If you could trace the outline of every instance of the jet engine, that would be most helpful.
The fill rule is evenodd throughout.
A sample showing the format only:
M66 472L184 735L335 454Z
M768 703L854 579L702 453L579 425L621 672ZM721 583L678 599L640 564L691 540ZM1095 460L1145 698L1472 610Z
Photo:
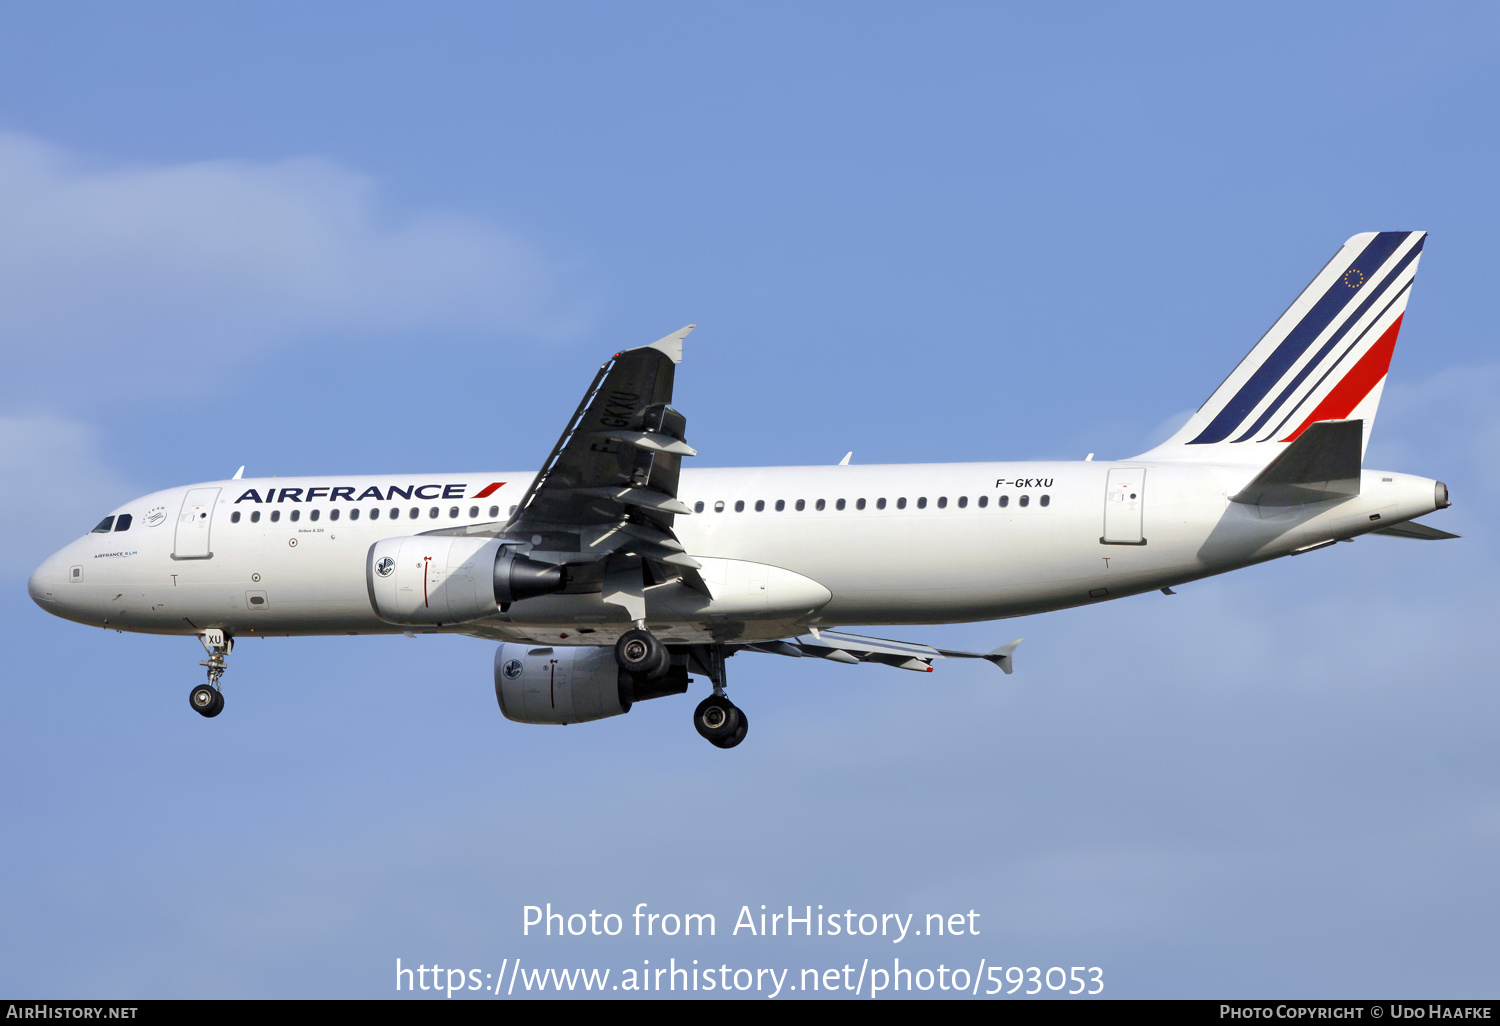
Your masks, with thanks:
M458 623L493 615L512 602L560 591L567 581L562 567L533 560L505 547L496 539L425 535L384 539L371 546L367 559L367 582L372 606L381 620L402 625L437 625Z
M503 715L512 721L539 724L566 724L596 720L628 712L634 702L686 692L689 682L686 665L674 664L664 677L649 681L637 680L617 666L612 646L571 646L541 647L503 642L497 649L494 668L496 697Z

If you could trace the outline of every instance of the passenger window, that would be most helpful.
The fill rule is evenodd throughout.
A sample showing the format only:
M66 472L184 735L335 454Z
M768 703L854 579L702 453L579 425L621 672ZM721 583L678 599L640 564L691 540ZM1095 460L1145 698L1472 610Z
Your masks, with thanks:
M513 517L516 512L518 507L515 505L509 506L509 516Z
M430 507L429 517L434 519L438 517L440 512L438 507Z
M478 506L470 507L469 514L469 519L478 519L480 511Z
M927 504L927 500L925 496L919 498L917 502L917 508L922 509L926 508Z
M904 497L899 497L897 500L897 509L905 509L908 500Z
M846 499L841 498L836 501L836 509L840 511L844 510L846 505Z
M717 500L714 505L714 511L717 513L723 513L725 506L724 500Z
M805 510L806 506L805 500L799 498L795 503L795 510L800 512Z
M785 500L781 499L777 499L775 505L775 511L782 512L785 510Z
M694 513L703 513L705 508L705 503L701 500L695 502L694 507Z
M301 510L293 510L290 514L290 521L295 522L299 521L301 516Z
M377 508L373 508L370 512L369 516L371 520L378 520L380 515L380 510Z
M877 501L876 505L878 509L882 510L886 508L887 501L884 497L880 497Z
M417 519L420 514L419 508L415 507L411 507L409 510L408 519Z
M957 501L958 508L967 508L968 500L967 496L960 496Z
M1045 507L1050 505L1050 495L1044 494L1040 498L1040 505Z
M815 508L818 511L824 511L826 503L824 499L821 498L817 500L816 499Z
M756 500L754 508L756 512L764 512L765 504L764 500Z
M321 511L317 509L313 509L309 514L310 521L316 521L320 519Z
M1003 508L1008 506L1009 502L1009 495L1003 495L998 498L998 506Z
M131 526L133 518L131 514L122 514L117 517L116 523L114 529L115 532L121 532L129 530Z
M859 498L856 502L856 510L864 510L866 507L866 498Z
M983 495L978 498L978 506L981 508L985 508L988 506L989 500L988 496Z
M106 533L111 532L115 517L111 515L100 522L90 533Z
M1023 507L1027 507L1029 504L1029 495L1020 495L1018 502L1019 506Z
M281 510L273 510L270 515L270 520L272 523L279 522L281 514Z
M456 519L459 515L460 511L458 507L451 507L449 511L449 515L450 519Z
M360 519L360 510L357 508L352 508L350 511L350 520L353 521Z
M257 523L260 521L261 515L260 511L256 510L251 512L250 519L250 523Z
M939 497L937 501L937 506L939 509L946 508L947 504L947 499L944 495L944 497Z
M744 510L745 505L744 500L736 500L734 509L737 513L745 511Z
M499 514L499 506L492 506L489 510L489 516L492 518L498 518Z
M329 517L330 521L337 521L340 516L340 511L337 507L330 510Z
M239 523L241 518L240 511L233 511L230 518L231 523Z

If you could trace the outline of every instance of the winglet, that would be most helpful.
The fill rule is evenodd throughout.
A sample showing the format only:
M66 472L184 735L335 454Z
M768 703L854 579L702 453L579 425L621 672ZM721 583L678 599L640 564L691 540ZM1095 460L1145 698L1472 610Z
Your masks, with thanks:
M695 329L696 324L690 324L644 348L651 348L659 350L669 357L674 364L681 362L683 353L683 339Z
M986 654L982 657L998 666L1006 674L1013 674L1013 662L1012 657L1015 650L1025 639L1021 638L999 647Z

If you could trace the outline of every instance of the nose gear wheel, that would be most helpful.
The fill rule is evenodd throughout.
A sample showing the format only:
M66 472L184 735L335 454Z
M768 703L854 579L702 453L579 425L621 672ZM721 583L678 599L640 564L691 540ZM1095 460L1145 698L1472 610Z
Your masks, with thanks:
M216 717L222 710L224 706L224 698L222 692L209 684L200 684L190 691L190 706L197 712L206 718Z

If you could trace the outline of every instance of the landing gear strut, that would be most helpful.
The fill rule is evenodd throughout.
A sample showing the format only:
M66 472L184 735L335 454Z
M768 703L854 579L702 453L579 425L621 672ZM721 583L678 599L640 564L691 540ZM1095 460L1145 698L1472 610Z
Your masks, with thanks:
M200 636L200 641L210 656L199 664L207 668L208 683L199 685L190 692L190 706L197 712L206 718L216 717L223 709L225 700L218 684L227 667L226 660L233 647L233 638L227 637L221 629L207 629Z
M693 647L690 653L690 660L695 669L709 677L713 687L713 693L698 705L694 713L694 725L699 734L715 746L724 749L732 748L743 742L748 730L748 718L744 712L730 701L725 692L726 681L724 647L718 644Z

